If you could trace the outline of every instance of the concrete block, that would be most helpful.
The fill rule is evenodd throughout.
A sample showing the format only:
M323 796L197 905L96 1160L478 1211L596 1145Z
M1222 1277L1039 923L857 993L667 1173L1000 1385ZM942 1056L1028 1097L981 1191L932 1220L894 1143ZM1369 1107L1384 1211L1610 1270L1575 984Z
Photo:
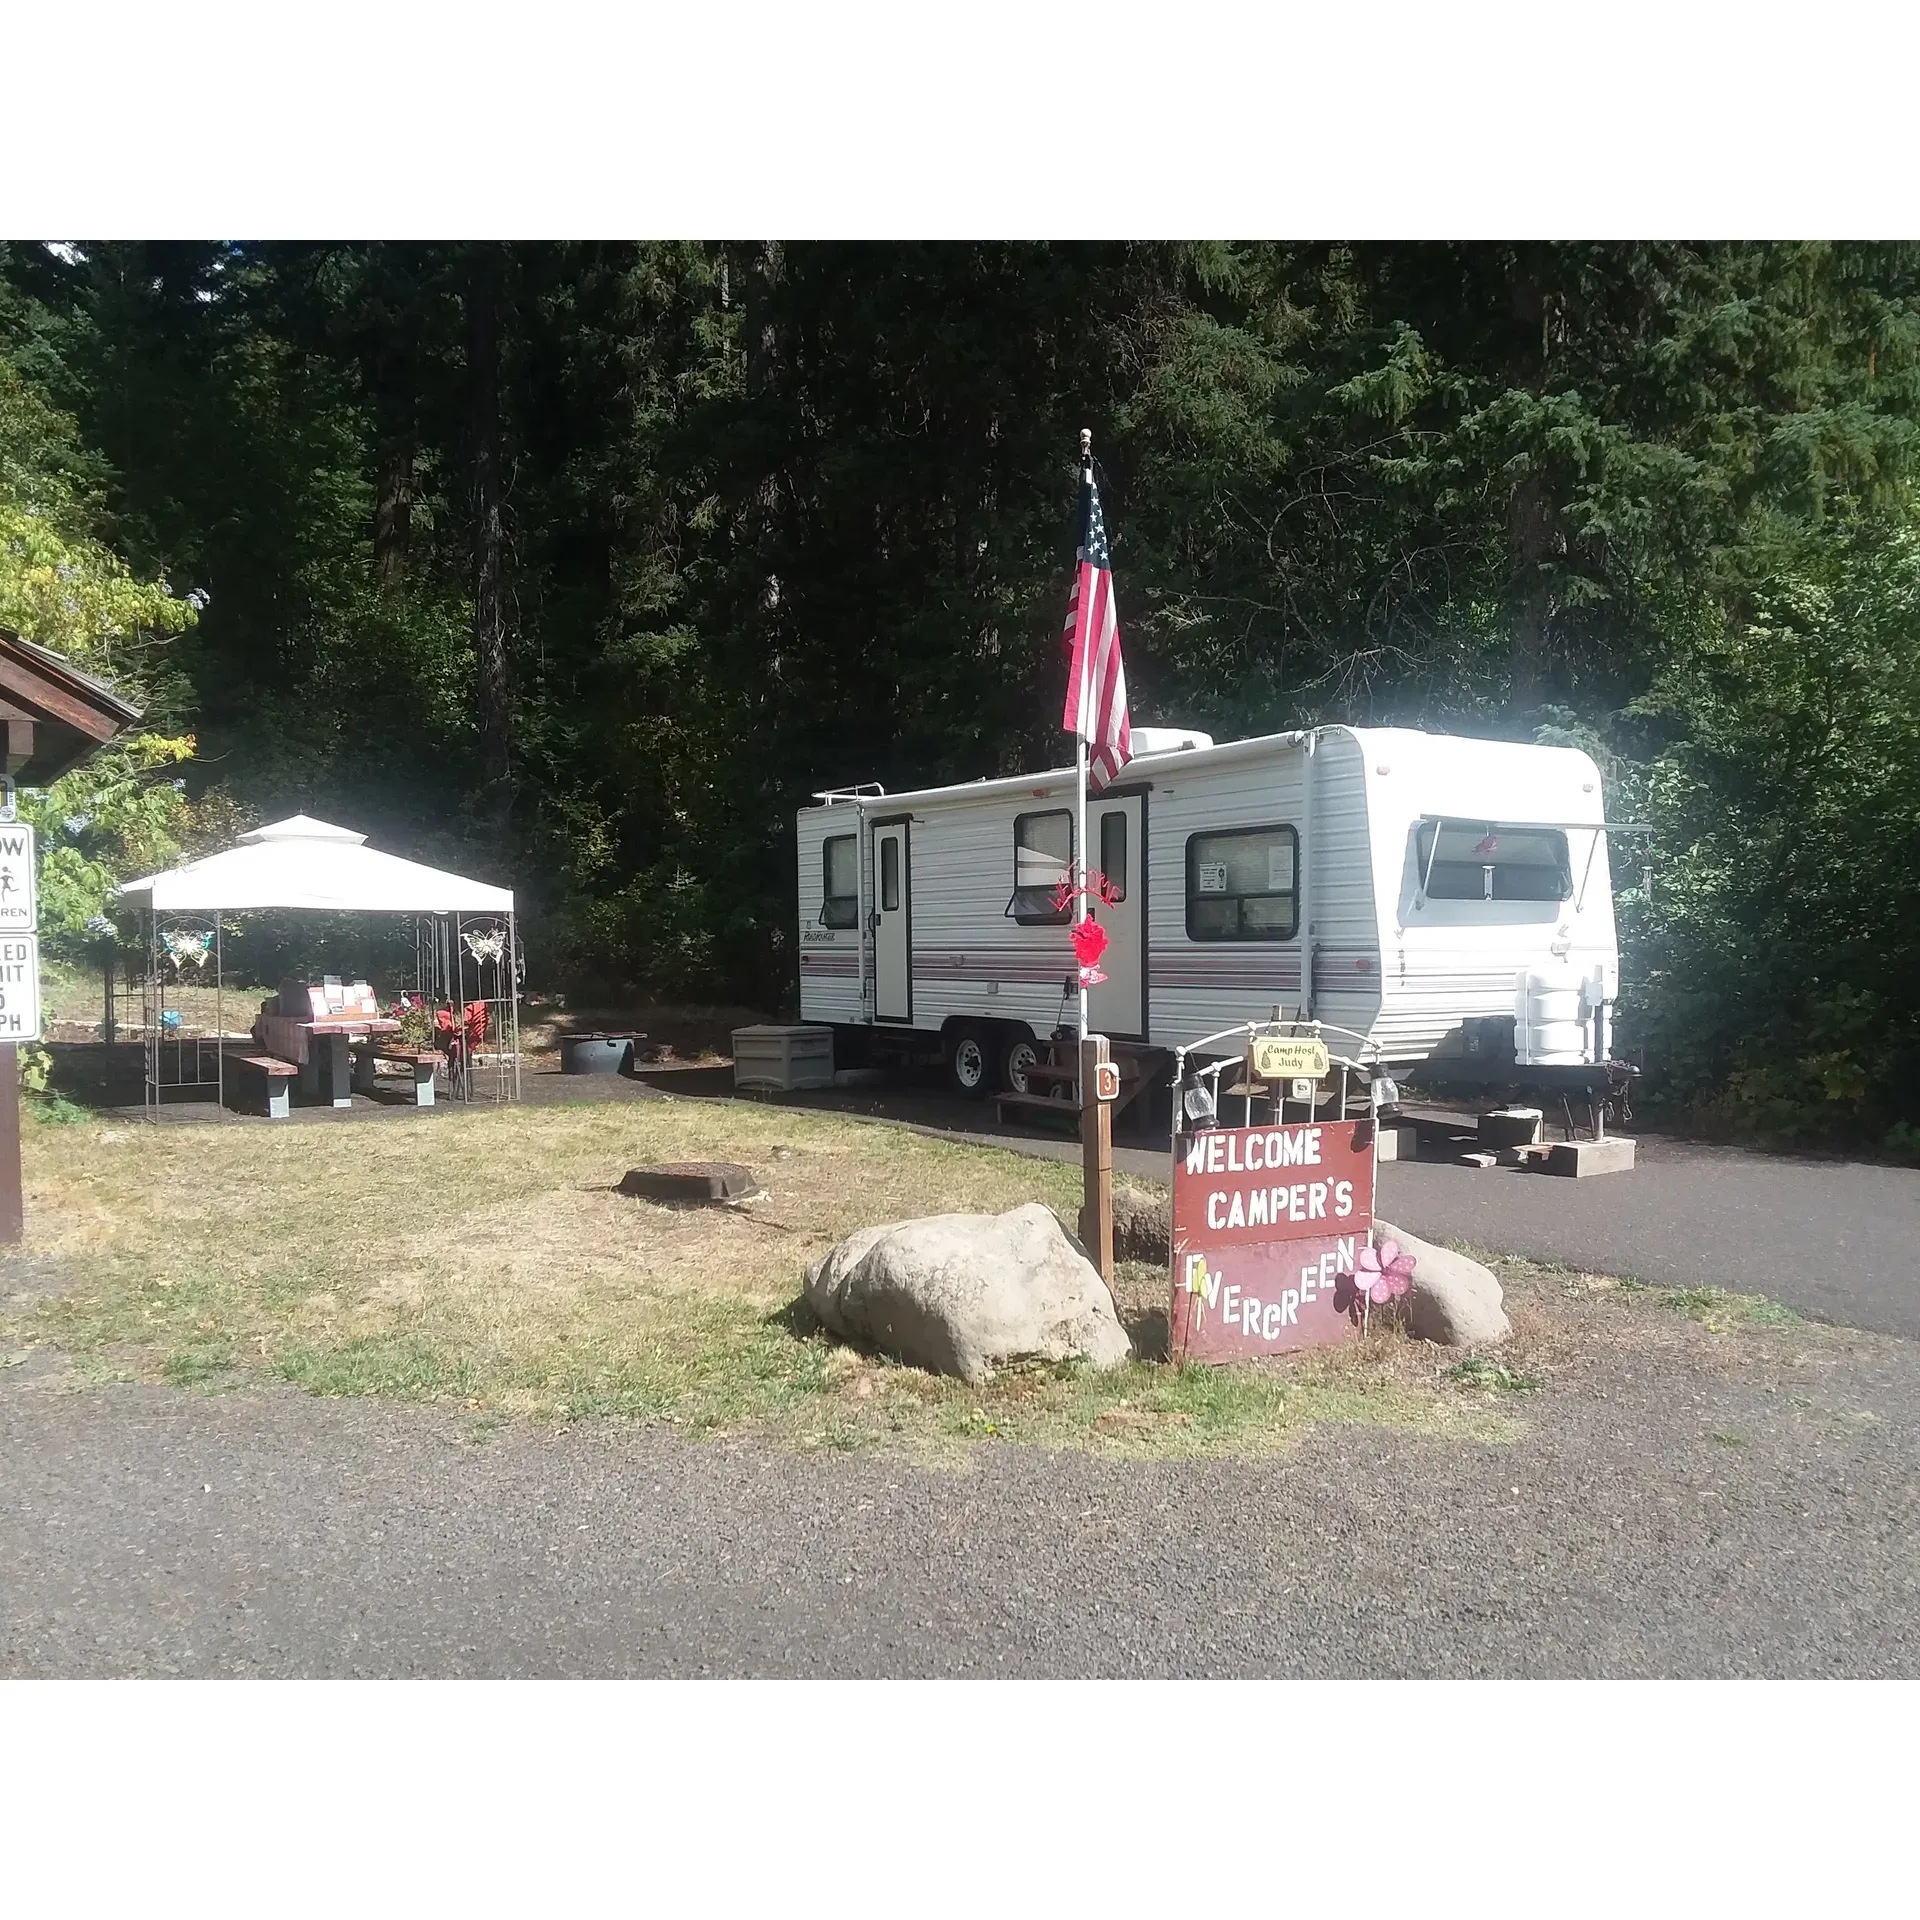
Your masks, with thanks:
M1418 1159L1418 1136L1416 1128L1411 1125L1384 1124L1379 1127L1377 1146L1377 1159L1381 1162L1409 1162Z
M1503 1168L1527 1169L1541 1167L1551 1152L1551 1148L1545 1145L1503 1147L1496 1151L1496 1163Z
M1478 1140L1481 1148L1496 1151L1501 1149L1534 1145L1541 1142L1544 1118L1541 1108L1511 1107L1480 1115L1478 1122Z
M1552 1144L1542 1169L1546 1174L1578 1178L1631 1170L1635 1163L1636 1143L1630 1138L1611 1137L1601 1140L1584 1140Z

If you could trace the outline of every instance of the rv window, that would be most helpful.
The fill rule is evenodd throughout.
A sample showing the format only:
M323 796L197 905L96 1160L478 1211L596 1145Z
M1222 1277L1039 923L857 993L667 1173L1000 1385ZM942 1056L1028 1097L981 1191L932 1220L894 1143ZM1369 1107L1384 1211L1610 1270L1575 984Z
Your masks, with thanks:
M1298 927L1297 876L1298 834L1292 826L1276 825L1193 835L1186 842L1186 927L1190 939L1212 941L1275 941L1292 939Z
M898 835L890 834L880 840L881 868L881 911L886 912L900 911L900 840Z
M1073 824L1071 812L1063 809L1018 815L1014 822L1014 889L1005 913L1023 925L1065 925L1071 918L1071 908L1055 905L1055 890L1070 879L1073 862Z
M1115 810L1103 814L1100 823L1100 872L1106 881L1108 895L1116 903L1125 901L1127 880L1127 817L1124 811Z
M1567 842L1563 831L1544 828L1502 827L1496 823L1447 820L1439 824L1437 849L1433 824L1419 826L1416 836L1416 888L1424 877L1426 897L1438 900L1508 901L1562 901L1572 893Z
M853 929L858 919L857 838L853 834L828 838L823 844L823 904L819 917L820 923L828 928Z

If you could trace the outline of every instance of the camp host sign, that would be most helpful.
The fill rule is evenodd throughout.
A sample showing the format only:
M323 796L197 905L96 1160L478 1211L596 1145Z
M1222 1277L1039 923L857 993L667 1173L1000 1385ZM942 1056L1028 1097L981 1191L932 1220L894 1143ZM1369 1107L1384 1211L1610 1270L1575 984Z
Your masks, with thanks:
M10 821L0 823L0 1043L36 1042L42 1037L38 971L36 845L33 827Z
M1357 1253L1371 1240L1374 1199L1374 1123L1364 1119L1306 1125L1207 1130L1176 1141L1173 1174L1171 1347L1176 1357L1219 1362L1337 1342L1358 1333L1364 1316L1354 1279Z

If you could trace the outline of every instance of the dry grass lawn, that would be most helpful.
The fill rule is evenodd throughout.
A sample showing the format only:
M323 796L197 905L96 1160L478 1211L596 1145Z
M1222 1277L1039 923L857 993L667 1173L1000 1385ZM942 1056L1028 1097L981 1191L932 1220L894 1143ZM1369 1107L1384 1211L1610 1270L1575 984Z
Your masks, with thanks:
M0 1339L64 1347L94 1373L209 1389L272 1376L320 1393L392 1395L463 1407L482 1425L507 1415L560 1420L615 1414L711 1432L751 1428L800 1447L894 1443L935 1452L1006 1439L1143 1456L1259 1452L1283 1446L1314 1422L1359 1422L1495 1440L1511 1433L1530 1353L1552 1336L1520 1315L1522 1338L1489 1374L1386 1329L1344 1348L1258 1368L1173 1368L1143 1360L1112 1374L1036 1363L974 1390L840 1345L817 1329L797 1302L805 1266L860 1224L937 1211L996 1210L1040 1198L1070 1217L1078 1201L1078 1169L804 1111L733 1103L661 1100L421 1115L372 1125L27 1125L28 1258L62 1276L54 1297L29 1302L0 1280ZM698 1157L740 1160L754 1168L769 1197L741 1210L682 1210L626 1199L613 1188L630 1165ZM1164 1342L1165 1275L1153 1267L1121 1272L1119 1303L1143 1353Z

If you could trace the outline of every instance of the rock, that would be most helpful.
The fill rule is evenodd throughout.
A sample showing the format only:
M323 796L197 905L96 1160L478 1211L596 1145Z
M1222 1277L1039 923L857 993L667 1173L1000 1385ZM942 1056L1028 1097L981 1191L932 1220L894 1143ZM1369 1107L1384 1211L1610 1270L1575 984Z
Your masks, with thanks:
M1171 1195L1128 1186L1116 1186L1113 1197L1115 1258L1164 1264L1171 1258Z
M1479 1147L1497 1152L1501 1149L1535 1145L1542 1141L1544 1116L1542 1109L1527 1107L1507 1107L1482 1114L1478 1119L1477 1136Z
M838 1244L806 1276L805 1299L825 1327L843 1338L862 1341L913 1364L980 1384L1000 1365L1020 1357L1082 1358L1101 1368L1119 1366L1132 1352L1104 1283L1046 1206L1033 1203L1002 1214L951 1214L861 1229Z
M1119 1184L1113 1191L1114 1251L1115 1260L1167 1264L1171 1256L1171 1198L1139 1188ZM1089 1243L1083 1208L1075 1243L1084 1250Z
M1376 1221L1376 1240L1395 1239L1416 1261L1407 1300L1406 1318L1409 1330L1418 1337L1446 1345L1479 1347L1498 1344L1511 1336L1511 1325L1504 1311L1502 1289L1492 1270L1464 1255L1427 1242L1382 1221Z

